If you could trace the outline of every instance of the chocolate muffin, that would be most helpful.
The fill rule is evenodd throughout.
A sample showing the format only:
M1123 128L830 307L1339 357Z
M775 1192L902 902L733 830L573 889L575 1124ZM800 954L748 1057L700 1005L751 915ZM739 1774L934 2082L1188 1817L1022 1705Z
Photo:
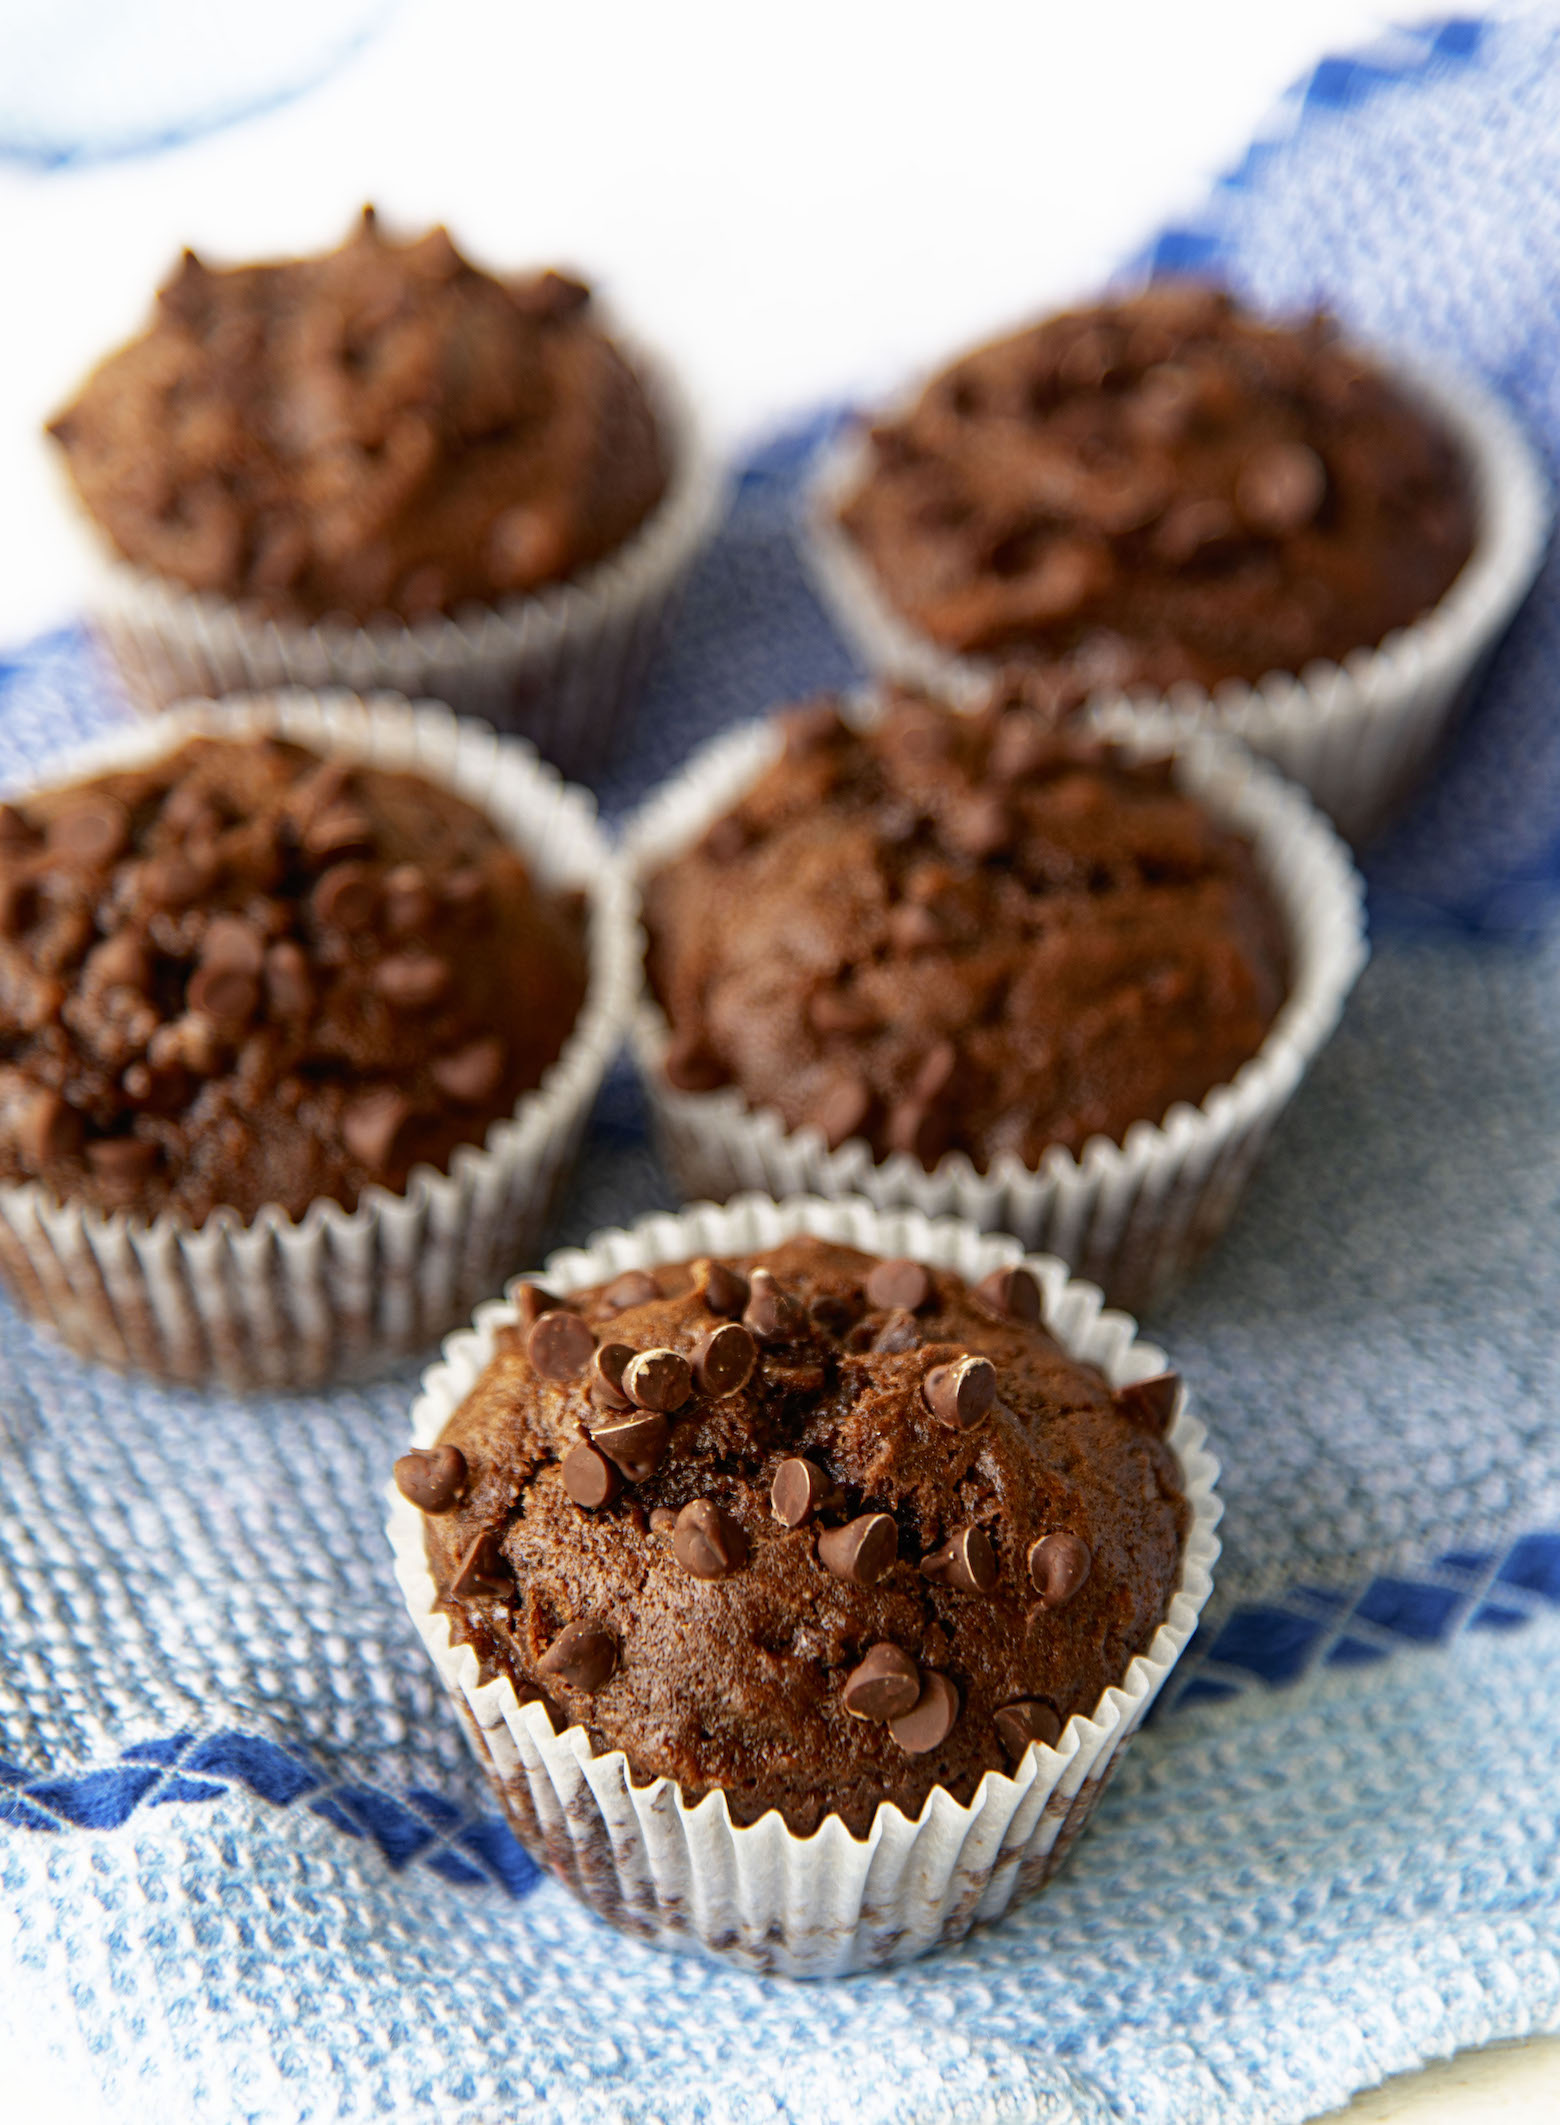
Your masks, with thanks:
M395 1464L401 1493L425 1513L428 1564L454 1635L561 1727L583 1725L598 1753L622 1749L636 1784L666 1775L692 1800L719 1788L738 1824L775 1810L804 1837L831 1813L863 1837L884 1800L914 1819L938 1786L967 1803L986 1771L1011 1771L1033 1741L1052 1745L1073 1713L1089 1714L1153 1637L1176 1587L1188 1517L1176 1461L1163 1440L1176 1394L1173 1375L1113 1393L1099 1372L1068 1357L1039 1324L1040 1292L1023 1268L999 1270L972 1288L951 1272L801 1237L762 1254L631 1272L563 1301L534 1285L520 1287L520 1325L500 1330L492 1358L435 1443Z
M840 523L885 599L927 641L958 656L1023 659L1063 701L1100 691L1250 681L1371 647L1439 602L1470 557L1475 526L1470 469L1450 435L1319 315L1293 327L1264 322L1215 289L1167 282L1130 298L1059 315L966 355L933 379L908 411L871 429L863 476L841 504Z
M1025 683L998 687L981 712L964 716L912 691L890 692L880 718L852 728L828 699L789 714L784 752L728 814L645 884L649 983L672 1028L664 1074L686 1092L734 1084L752 1107L775 1109L789 1128L818 1127L830 1147L863 1137L877 1159L904 1152L931 1170L948 1151L965 1152L981 1172L1006 1153L1032 1168L1053 1144L1075 1151L1096 1134L1114 1139L1229 1080L1260 1046L1287 993L1284 930L1247 843L1178 789L1168 763L1139 764L1032 703Z
M193 589L243 600L286 621L392 614L406 621L521 595L574 576L622 545L662 500L668 477L665 445L639 377L595 321L588 287L555 271L504 281L470 265L440 227L414 242L389 242L369 209L353 239L326 256L212 271L190 252L161 294L151 328L100 365L72 404L50 424L86 508L127 561Z
M30 795L0 809L0 1182L42 1181L58 1198L151 1218L167 1210L198 1226L223 1207L248 1220L270 1204L297 1218L322 1197L352 1208L371 1182L401 1192L416 1161L446 1170L457 1145L478 1143L559 1056L587 992L582 908L541 890L490 820L460 797L411 773L330 759L276 737L200 737L146 764Z

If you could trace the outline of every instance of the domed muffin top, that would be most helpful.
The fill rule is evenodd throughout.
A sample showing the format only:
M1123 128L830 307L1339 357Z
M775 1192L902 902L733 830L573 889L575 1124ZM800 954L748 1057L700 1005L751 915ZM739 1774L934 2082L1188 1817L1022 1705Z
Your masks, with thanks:
M1120 1140L1134 1121L1160 1122L1175 1101L1197 1102L1257 1052L1286 993L1286 948L1280 921L1245 840L1215 822L1164 762L1138 764L999 687L982 714L962 715L913 693L891 692L879 719L852 728L826 699L784 718L785 753L698 843L665 863L644 888L650 983L672 1026L666 1073L684 1091L735 1083L752 1106L775 1108L789 1127L817 1126L831 1146L860 1136L879 1158L905 1152L931 1169L948 1150L964 1151L982 1171L1005 1152L1034 1167L1051 1144L1077 1149L1095 1132Z
M144 765L37 792L0 808L0 1180L42 1179L58 1197L148 1216L172 1209L197 1225L224 1205L246 1218L272 1203L298 1218L317 1197L352 1206L370 1182L401 1190L416 1160L446 1168L457 1144L478 1143L559 1055L586 994L582 907L534 886L524 860L472 804L415 774L321 756L281 739L201 737Z
M1065 313L965 355L931 381L911 408L871 431L867 468L840 515L885 596L919 632L952 653L1019 658L1046 676L1061 701L1108 689L1251 681L1372 646L1437 603L1467 560L1475 536L1468 464L1443 426L1318 316L1292 329L1260 320L1208 287L1164 282L1135 297Z
M801 1237L762 1254L633 1271L563 1301L534 1284L519 1287L519 1324L499 1330L493 1357L434 1445L397 1462L399 1488L425 1512L428 1562L454 1633L561 1725L583 1724L598 1751L622 1749L637 1783L665 1774L692 1800L719 1787L739 1824L775 1809L801 1835L832 1813L863 1836L884 1799L914 1818L936 1786L967 1802L986 1770L1011 1770L1032 1740L1052 1744L1072 1713L1089 1713L1153 1637L1175 1588L1188 1516L1176 1461L1163 1440L1174 1397L1173 1376L1113 1393L1099 1372L1068 1357L1039 1324L1039 1289L1024 1269L1000 1270L973 1288L951 1272Z
M554 271L504 282L469 265L441 227L412 243L388 242L369 210L353 239L326 256L212 271L190 253L162 293L151 328L101 363L72 405L50 424L88 511L127 559L193 589L253 600L282 618L422 616L528 592L576 573L621 545L658 504L667 483L666 446L639 378L593 320L589 289Z

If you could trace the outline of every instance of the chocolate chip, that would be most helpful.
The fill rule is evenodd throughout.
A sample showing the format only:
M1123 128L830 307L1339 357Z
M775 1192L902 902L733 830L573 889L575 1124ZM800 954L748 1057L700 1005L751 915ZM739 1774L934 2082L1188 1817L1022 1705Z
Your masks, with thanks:
M86 1144L86 1159L94 1174L101 1180L117 1187L133 1187L144 1181L158 1164L160 1153L155 1144L133 1136L100 1139Z
M889 912L888 923L890 942L896 951L907 954L936 948L944 942L942 927L931 908L914 902L905 901L894 906Z
M372 822L360 808L350 803L329 804L316 813L303 832L302 845L307 854L316 861L333 862L344 857L371 853L374 846L374 832Z
M461 1104L476 1105L486 1100L497 1088L503 1076L505 1057L504 1042L497 1036L483 1036L434 1059L430 1065L430 1073L437 1087L450 1098Z
M837 1495L837 1489L829 1475L815 1462L805 1457L795 1456L780 1461L772 1480L770 1496L773 1516L783 1525L794 1528L804 1524Z
M415 1118L410 1101L388 1085L356 1095L341 1110L340 1129L342 1140L353 1157L373 1174L386 1175L406 1161L410 1131Z
M572 1500L586 1510L595 1510L611 1502L621 1488L619 1472L592 1443L581 1442L570 1449L561 1462L561 1477L565 1490Z
M882 1641L870 1647L859 1664L847 1675L840 1694L845 1711L855 1718L885 1722L905 1716L915 1708L921 1693L921 1676L918 1666L900 1647Z
M260 1003L260 984L255 975L238 967L220 964L201 965L191 978L186 993L187 1006L225 1028L243 1028L253 1017Z
M955 850L977 862L984 862L1008 850L1012 845L1015 833L1015 822L1003 797L997 791L977 791L950 807L945 826L946 839Z
M893 1519L885 1513L868 1511L841 1527L819 1534L817 1551L821 1562L836 1578L864 1587L873 1587L894 1564L898 1554L898 1529Z
M1042 1605L1047 1609L1061 1607L1076 1594L1087 1578L1092 1564L1091 1550L1082 1539L1070 1531L1057 1531L1039 1538L1028 1552L1028 1567L1031 1581L1041 1596Z
M665 1416L657 1412L636 1412L591 1426L591 1443L617 1466L631 1482L643 1481L653 1474L664 1456L670 1434L670 1427Z
M694 1381L702 1394L718 1399L735 1394L748 1384L757 1363L758 1351L752 1334L739 1323L727 1321L702 1338L694 1353L693 1370Z
M733 862L748 847L750 838L746 824L738 814L729 814L715 822L706 832L700 844L700 850L707 859L718 864Z
M896 1106L890 1114L885 1136L890 1150L905 1153L930 1171L935 1167L952 1142L953 1126L951 1117L936 1103L912 1097Z
M401 1495L425 1514L440 1514L449 1510L457 1501L467 1481L467 1463L460 1448L446 1444L425 1450L415 1449L397 1459L394 1465L394 1480Z
M1021 1699L999 1708L994 1715L994 1722L1006 1751L1015 1763L1021 1760L1029 1746L1034 1743L1053 1748L1060 1738L1063 1723L1056 1709L1044 1699Z
M591 302L592 295L589 283L551 268L523 279L508 283L508 292L514 305L524 315L542 322L555 322L576 315Z
M849 1140L865 1134L869 1126L875 1103L871 1089L861 1077L848 1075L834 1080L816 1099L808 1117L812 1125L820 1130L828 1150L833 1151Z
M556 1381L572 1380L584 1371L594 1355L595 1339L587 1324L575 1314L560 1308L540 1314L531 1328L526 1345L527 1356L534 1370L543 1377Z
M51 819L46 830L49 850L64 861L94 867L107 865L123 852L130 838L130 815L119 801L105 794L96 794L71 805Z
M149 859L140 869L138 883L141 898L154 907L170 910L188 907L200 897L208 882L208 868L187 852L172 851Z
M511 1297L521 1326L528 1334L542 1314L562 1307L562 1302L543 1287L533 1281L526 1280L513 1287Z
M358 863L342 863L328 871L318 880L311 894L311 906L316 919L324 926L349 932L362 931L372 926L378 911L380 896L378 877L369 866Z
M710 1500L698 1499L681 1508L673 1533L673 1550L678 1563L692 1575L704 1579L720 1579L737 1570L748 1560L748 1541L740 1525Z
M442 903L454 919L461 922L474 921L485 913L490 903L490 889L486 874L479 866L467 865L452 871L440 882L439 895Z
M926 1305L933 1295L932 1279L923 1264L906 1258L878 1261L866 1277L865 1292L869 1304L876 1308L914 1312Z
M951 1094L958 1065L958 1053L952 1041L943 1040L937 1043L928 1051L917 1071L912 1088L913 1096L924 1101L937 1101Z
M265 945L263 935L252 922L241 916L220 913L210 919L202 936L199 959L204 967L227 968L257 977L263 966Z
M450 968L444 960L430 953L411 951L386 956L373 967L371 978L374 988L395 1010L422 1011L434 1004L445 992L450 980Z
M450 1584L450 1594L463 1598L477 1598L507 1595L512 1591L513 1581L501 1550L502 1529L490 1528L478 1533L462 1555Z
M1242 463L1235 485L1235 502L1245 522L1258 532L1279 536L1291 535L1312 521L1320 507L1328 485L1325 467L1316 453L1302 443L1277 441L1254 448Z
M585 1622L567 1624L537 1664L537 1676L562 1682L586 1694L594 1693L605 1685L615 1671L618 1659L617 1643L610 1633L598 1625Z
M89 955L85 971L90 980L106 987L122 986L144 990L152 979L152 957L145 938L137 931L127 928L118 931L96 946Z
M675 1531L678 1515L671 1508L658 1507L651 1510L649 1517L649 1527L651 1532L659 1536L669 1536Z
M748 1303L749 1286L746 1278L723 1262L702 1259L693 1265L695 1288L707 1309L718 1316L733 1318L740 1315Z
M951 1732L959 1716L959 1699L956 1687L949 1678L935 1671L927 1671L922 1677L920 1694L913 1709L889 1722L889 1732L896 1743L908 1754L924 1754L940 1746Z
M652 1302L661 1295L656 1280L647 1273L637 1269L622 1273L605 1286L601 1293L602 1303L615 1313Z
M820 1293L809 1302L808 1313L811 1323L824 1334L838 1339L843 1338L861 1317L864 1302L862 1294L853 1291Z
M1031 1324L1039 1324L1042 1308L1040 1287L1031 1273L1020 1266L1004 1266L990 1272L972 1287L971 1295L983 1309L1002 1319L1011 1319Z
M681 1407L693 1393L693 1374L688 1361L682 1354L668 1348L657 1348L636 1353L623 1368L622 1389L638 1408L669 1414Z
M922 1560L921 1569L924 1576L972 1593L989 1594L997 1585L998 1571L996 1553L988 1536L980 1526L968 1525L959 1530L939 1549Z
M598 1346L591 1361L590 1389L592 1398L599 1406L622 1411L632 1408L633 1404L623 1385L623 1371L635 1354L631 1345L619 1342L608 1342Z
M421 936L434 920L436 903L425 873L415 864L400 864L386 873L383 884L385 922L390 932L398 936Z
M842 989L832 988L814 991L807 1002L808 1019L814 1030L824 1036L841 1035L859 1037L875 1032L882 1021L876 1007L862 998Z
M676 1034L665 1056L664 1070L669 1083L676 1089L693 1093L711 1091L726 1083L730 1074L697 1033Z
M265 955L264 982L267 1009L271 1016L285 1022L307 1018L313 1010L314 1000L313 982L307 958L301 946L291 940L282 940L272 945Z
M36 918L38 901L37 888L31 880L12 876L0 880L0 934L10 937L17 937L24 933Z
M31 847L35 838L34 831L26 817L16 806L8 802L0 802L0 847L11 849Z
M1169 1429L1180 1384L1179 1374L1166 1373L1123 1386L1115 1392L1114 1401L1118 1412L1134 1424L1158 1437L1163 1437Z
M966 1354L955 1360L935 1367L926 1375L922 1391L925 1404L937 1420L957 1430L970 1430L988 1415L996 1400L997 1384L995 1369L988 1357Z
M767 1270L755 1269L750 1277L749 1300L742 1317L744 1325L763 1343L779 1343L795 1340L805 1332L805 1318L796 1302Z
M920 1328L911 1314L900 1310L890 1314L871 1341L870 1348L874 1353L900 1355L921 1348L922 1338Z
M80 1149L83 1130L82 1116L56 1090L40 1089L28 1096L21 1108L16 1128L17 1147L24 1164L34 1172L60 1158L72 1155Z

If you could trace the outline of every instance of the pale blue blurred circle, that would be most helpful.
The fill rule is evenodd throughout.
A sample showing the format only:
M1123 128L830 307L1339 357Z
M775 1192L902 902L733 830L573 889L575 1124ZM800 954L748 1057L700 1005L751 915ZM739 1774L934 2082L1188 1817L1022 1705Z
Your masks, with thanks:
M393 11L394 0L158 0L0 0L0 157L48 169L168 148L286 102L317 84L372 38Z

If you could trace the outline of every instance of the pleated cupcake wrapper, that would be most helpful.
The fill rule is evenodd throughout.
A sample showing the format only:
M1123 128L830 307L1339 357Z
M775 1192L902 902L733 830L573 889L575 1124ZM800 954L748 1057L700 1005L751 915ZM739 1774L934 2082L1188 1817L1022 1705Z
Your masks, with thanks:
M1480 386L1382 350L1374 359L1460 443L1471 470L1477 529L1473 553L1445 597L1423 618L1337 664L1319 659L1297 674L1271 673L1256 684L1226 680L1210 692L1191 684L1101 697L1121 720L1159 740L1207 729L1239 740L1304 786L1357 846L1381 829L1420 782L1537 574L1546 547L1551 513L1546 481L1533 451L1503 405ZM825 450L809 496L803 550L812 578L837 624L870 667L966 700L986 686L1001 661L955 656L924 637L887 599L870 565L838 522L838 509L871 465L866 439L854 435Z
M283 735L324 755L414 771L478 805L525 856L540 883L589 895L589 987L575 1027L542 1084L488 1130L484 1143L457 1149L447 1175L419 1165L404 1195L370 1186L354 1211L320 1199L297 1222L273 1205L248 1222L221 1210L197 1230L168 1212L150 1221L58 1201L40 1182L0 1185L0 1269L26 1310L77 1350L113 1365L183 1382L291 1390L384 1370L395 1359L425 1351L535 1250L568 1173L600 1081L620 1042L638 984L638 934L633 893L597 822L593 800L537 761L529 747L429 703L286 692L219 703L193 703L67 756L47 772L49 784L145 762L198 735Z
M831 1150L816 1127L789 1128L776 1110L752 1108L734 1086L697 1094L679 1091L665 1077L668 1022L647 993L634 1019L633 1037L659 1145L684 1197L723 1200L743 1189L840 1196L860 1193L881 1207L910 1204L930 1216L952 1214L1058 1255L1119 1303L1143 1311L1162 1300L1227 1223L1273 1126L1334 1026L1367 956L1361 883L1344 846L1304 795L1230 742L1197 732L1173 740L1123 724L1110 734L1134 758L1174 757L1177 783L1222 823L1246 835L1284 922L1290 957L1290 992L1258 1054L1195 1107L1180 1102L1159 1122L1135 1122L1121 1144L1097 1135L1077 1154L1053 1145L1034 1168L1005 1153L983 1175L963 1152L946 1155L932 1172L902 1152L879 1161L861 1138ZM690 846L751 787L784 747L774 720L743 727L712 742L645 806L625 830L625 851L639 883ZM868 723L881 712L881 695L865 691L848 709L857 722Z
M650 659L670 624L690 568L725 510L726 480L703 442L682 392L661 363L625 345L667 437L671 477L661 504L620 549L575 579L517 597L409 624L387 615L361 626L337 619L297 624L271 618L250 603L187 590L168 579L105 557L96 535L89 614L138 705L155 711L183 699L290 686L396 691L413 698L432 698L528 739L561 770L584 777L597 773L617 748Z
M423 1516L391 1487L388 1531L407 1606L518 1837L541 1863L610 1922L663 1947L704 1949L755 1970L801 1977L832 1977L909 1959L962 1936L1041 1887L1061 1860L1197 1624L1218 1552L1217 1465L1181 1395L1170 1434L1192 1513L1176 1593L1152 1642L1087 1716L1073 1716L1054 1749L1032 1744L1012 1775L988 1771L968 1806L938 1788L915 1823L884 1801L865 1840L854 1839L837 1816L800 1838L773 1811L751 1826L734 1826L722 1791L691 1804L667 1777L635 1786L622 1751L599 1755L580 1726L556 1734L541 1704L522 1705L506 1675L484 1681L471 1646L454 1642L426 1558ZM651 1218L551 1256L543 1272L549 1289L565 1294L637 1267L766 1249L803 1232L888 1257L909 1255L973 1280L1022 1257L1041 1285L1046 1325L1073 1354L1100 1367L1115 1386L1163 1372L1165 1356L1053 1258L1025 1256L1015 1240L909 1210L884 1213L862 1199L748 1197ZM474 1327L449 1339L412 1412L413 1443L431 1446L490 1358L496 1332L518 1316L506 1301L479 1308Z

